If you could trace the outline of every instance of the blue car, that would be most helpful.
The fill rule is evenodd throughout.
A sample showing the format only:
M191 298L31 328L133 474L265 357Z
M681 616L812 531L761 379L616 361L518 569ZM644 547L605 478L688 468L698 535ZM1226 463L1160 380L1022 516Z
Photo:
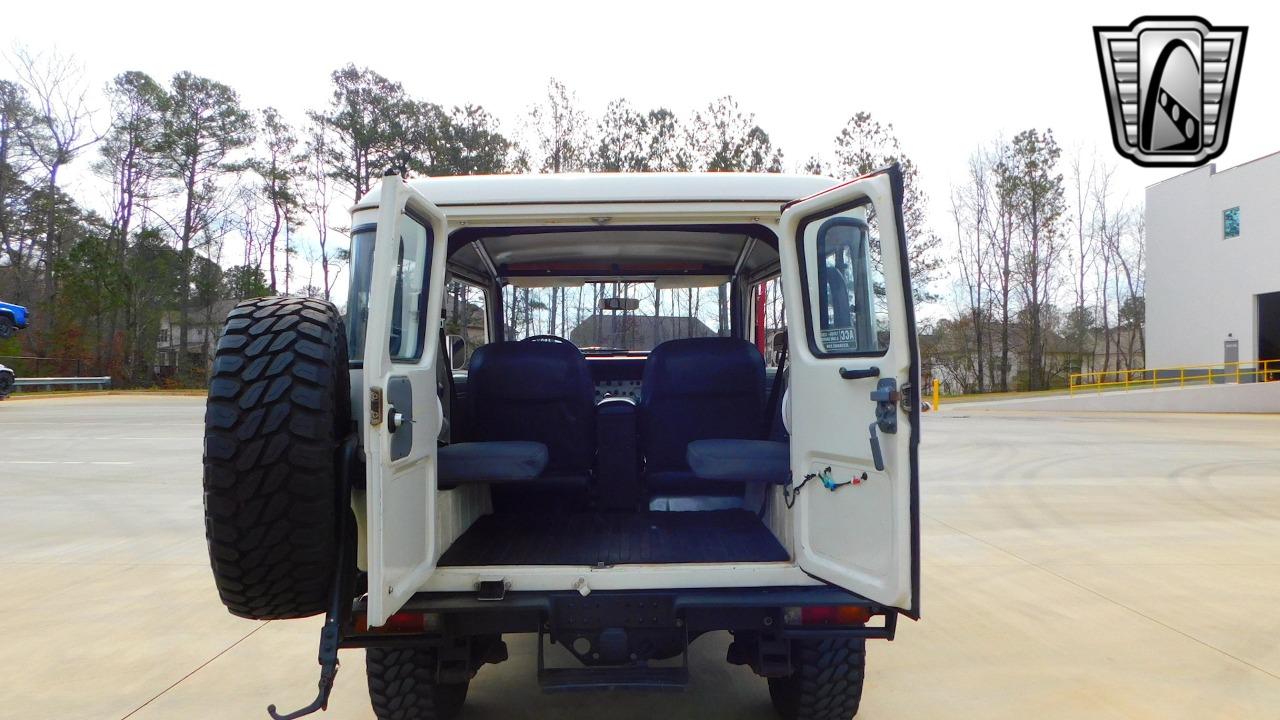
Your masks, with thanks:
M9 339L19 329L25 329L29 324L29 313L25 307L0 301L0 340Z

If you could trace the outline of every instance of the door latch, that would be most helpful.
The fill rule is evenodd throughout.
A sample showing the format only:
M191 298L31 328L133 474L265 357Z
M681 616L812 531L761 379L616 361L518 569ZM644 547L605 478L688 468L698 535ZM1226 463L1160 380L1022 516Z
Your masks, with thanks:
M379 387L371 387L369 398L369 422L371 426L377 426L381 424L383 420L383 390Z
M896 380L892 378L881 378L877 384L877 388L870 393L870 400L876 403L875 414L875 421L869 425L869 439L873 462L876 470L881 472L885 469L881 447L877 430L889 434L897 433L897 406L903 395L897 389Z
M892 434L897 432L897 406L902 397L897 389L896 380L892 378L881 378L877 384L877 388L870 393L870 400L876 403L876 422L881 432Z

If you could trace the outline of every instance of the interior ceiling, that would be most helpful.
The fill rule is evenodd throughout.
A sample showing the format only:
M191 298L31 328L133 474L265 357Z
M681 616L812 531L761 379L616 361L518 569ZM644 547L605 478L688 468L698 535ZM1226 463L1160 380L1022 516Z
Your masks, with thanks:
M706 274L707 269L730 270L736 266L750 237L740 232L601 229L597 231L551 232L485 237L478 240L501 275L509 271L512 275L545 272L549 274L598 275L636 274L647 275L670 273ZM777 252L765 242L755 242L742 269L747 275L777 262ZM452 264L463 266L474 274L489 276L486 264L470 243L458 249L450 258Z

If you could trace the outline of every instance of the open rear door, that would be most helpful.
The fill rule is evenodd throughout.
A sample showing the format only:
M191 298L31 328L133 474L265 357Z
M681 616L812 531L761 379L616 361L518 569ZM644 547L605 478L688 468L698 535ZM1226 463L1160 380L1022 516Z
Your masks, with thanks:
M896 165L787 205L782 213L780 241L791 358L791 462L797 483L811 475L796 499L798 565L811 575L918 618L919 609L919 543L917 449L919 433L919 368L912 299L901 210L902 176Z
M363 438L367 476L368 577L368 621L371 626L381 625L417 591L435 567L436 450L443 416L436 389L436 366L447 234L445 214L396 175L383 178L372 265L364 355Z

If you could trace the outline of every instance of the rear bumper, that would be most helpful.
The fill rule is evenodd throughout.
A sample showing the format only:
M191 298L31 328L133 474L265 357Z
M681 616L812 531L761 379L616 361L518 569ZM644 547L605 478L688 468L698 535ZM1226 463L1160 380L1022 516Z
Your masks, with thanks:
M692 589L673 590L597 591L584 597L576 592L509 592L500 600L480 600L475 593L418 593L402 608L401 613L430 613L440 615L439 630L430 633L394 634L372 629L344 633L343 647L359 647L408 644L445 636L553 632L564 619L563 607L589 605L602 608L599 621L585 623L579 617L574 626L578 631L599 630L625 623L617 618L627 606L626 616L634 617L631 607L658 607L652 618L656 626L681 627L692 637L710 631L767 632L785 638L850 637L894 639L898 610L881 606L851 592L828 586ZM784 607L853 606L866 607L873 617L865 626L787 626L784 622ZM364 602L362 598L355 607L357 617L363 616Z

